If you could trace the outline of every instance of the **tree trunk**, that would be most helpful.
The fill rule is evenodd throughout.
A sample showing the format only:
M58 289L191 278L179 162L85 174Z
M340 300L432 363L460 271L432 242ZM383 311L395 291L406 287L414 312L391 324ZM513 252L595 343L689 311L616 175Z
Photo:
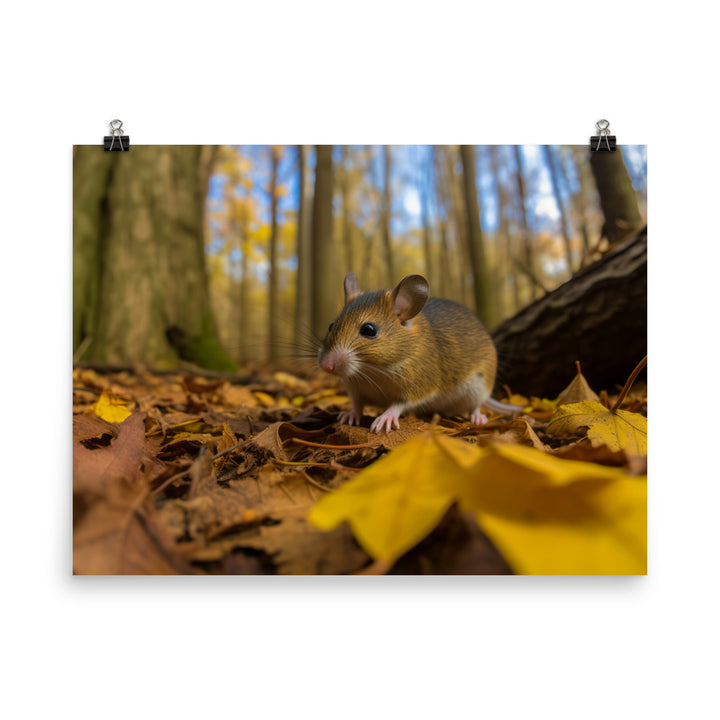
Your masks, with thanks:
M201 164L202 146L134 146L129 153L107 153L99 146L77 146L75 154L74 177L74 346L87 345L79 361L100 364L125 364L142 363L161 368L176 367L179 357L211 369L234 369L234 365L219 344L210 308L203 239L206 171Z
M333 145L317 145L316 150L317 157L316 166L315 189L313 208L312 249L313 273L312 302L313 332L321 338L326 334L328 325L333 319L338 309L337 301L340 295L341 283L338 275L335 248L333 240L333 170L332 155Z
M250 328L249 317L249 293L250 253L251 247L249 223L249 210L244 205L241 217L240 229L241 243L241 253L240 257L241 269L239 296L240 336L240 357L243 362L247 361L248 355L247 348Z
M459 276L460 301L467 306L473 305L474 301L473 291L470 286L472 279L472 264L468 247L467 214L464 207L462 181L458 176L454 154L454 147L446 146L444 155L446 176L445 180L449 189L450 198L449 209L456 232L456 259Z
M421 178L419 190L421 206L421 210L423 230L423 246L425 261L426 273L426 277L431 288L434 286L436 277L436 268L433 262L432 251L432 233L429 206L429 202L427 181L423 182Z
M460 145L460 151L463 169L463 184L466 213L468 243L473 275L474 302L476 312L487 324L492 325L493 320L491 304L489 275L487 267L480 220L480 211L477 194L474 147L470 145Z
M450 291L452 284L452 275L449 263L450 257L450 244L448 238L447 222L444 218L439 221L440 237L440 253L439 274L440 280L438 284L440 289L439 296L444 298L449 297Z
M520 228L522 243L522 247L524 252L523 263L526 272L535 278L534 263L530 234L527 218L525 185L523 177L522 160L519 146L515 144L514 149L516 161L516 174L517 188L520 211ZM530 293L533 298L537 296L537 284L530 282Z
M383 199L382 236L388 282L387 287L393 287L399 280L395 274L391 242L390 227L391 201L390 179L391 173L391 153L390 146L385 145L384 148L384 176Z
M353 255L350 212L349 205L350 190L349 183L349 174L346 165L348 157L347 146L342 146L342 153L341 166L338 181L342 204L342 245L345 255L345 259L344 268L346 272L355 270L355 261Z
M501 184L499 171L502 161L499 146L490 146L490 155L497 199L498 219L497 239L496 243L498 250L498 274L499 284L497 318L502 319L509 314L508 292L507 287L509 283L513 289L512 299L517 301L517 284L510 259L510 234L508 224L507 211L508 203L506 193ZM513 311L519 307L519 303L513 306Z
M295 337L297 346L301 347L312 325L311 307L312 269L312 257L311 234L308 226L306 168L307 164L305 145L297 145L299 173L299 200L296 247L297 257L297 270L295 318Z
M453 284L451 271L447 223L448 213L447 191L443 178L443 173L440 152L437 146L432 147L432 157L433 187L436 206L438 210L438 226L440 241L438 271L438 296L449 298L450 288Z
M581 267L586 266L591 250L591 245L588 215L588 209L593 203L591 196L596 192L591 177L587 154L587 146L574 146L568 149L574 163L579 184L579 190L573 195L573 205L580 220L583 248Z
M590 163L600 198L600 203L605 220L602 230L602 237L606 237L611 246L627 237L642 226L643 222L638 205L637 196L624 163L622 152L619 147L613 152L590 152Z
M554 398L575 376L575 361L581 361L583 373L594 390L613 390L616 384L622 385L632 370L647 352L647 238L644 230L592 265L577 272L570 280L524 309L497 328L493 334L500 360L498 384L508 384L514 392Z
M278 203L277 192L277 180L280 151L279 146L271 146L271 166L270 195L271 229L269 243L268 312L269 316L268 323L268 358L272 360L276 359L278 344L278 279L277 252L278 240L277 207Z
M559 177L560 171L557 165L557 161L549 145L542 146L550 176L553 193L560 216L562 234L564 239L566 262L568 270L568 276L572 276L574 269L572 254L571 241L569 230L568 220L562 199L560 190Z

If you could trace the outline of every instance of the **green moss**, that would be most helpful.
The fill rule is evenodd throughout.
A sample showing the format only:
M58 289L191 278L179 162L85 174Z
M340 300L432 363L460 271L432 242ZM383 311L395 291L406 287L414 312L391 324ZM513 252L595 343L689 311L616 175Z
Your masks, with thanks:
M208 335L195 338L189 338L185 344L181 356L185 359L201 367L212 370L233 372L237 371L237 366L222 347L216 337Z
M188 336L183 329L177 327L169 328L166 332L167 339L174 348L180 357L201 367L212 370L233 372L237 371L237 366L232 360L219 342L212 316L207 312L203 317L203 333L198 336Z

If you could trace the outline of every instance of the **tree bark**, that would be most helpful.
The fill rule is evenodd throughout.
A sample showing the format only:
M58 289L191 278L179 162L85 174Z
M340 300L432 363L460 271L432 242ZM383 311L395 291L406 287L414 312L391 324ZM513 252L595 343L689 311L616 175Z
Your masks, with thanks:
M349 204L350 192L349 172L346 165L348 158L348 153L347 146L342 146L342 153L341 166L338 181L342 204L342 245L345 255L345 259L344 268L346 272L354 271L355 260L353 254L351 227L351 220Z
M315 192L313 206L312 252L313 273L312 302L313 330L318 337L324 337L328 326L338 311L337 300L340 294L341 286L338 276L335 247L333 240L333 168L332 155L333 145L317 145L316 150L317 158L316 165Z
M390 231L391 197L390 181L391 173L391 153L390 146L385 145L384 148L384 176L383 199L382 234L388 283L387 286L392 288L399 280L395 274Z
M590 152L590 163L600 198L601 207L605 219L602 230L602 235L612 245L623 240L643 225L643 221L638 206L637 196L624 163L622 152L619 147L613 152Z
M501 183L499 170L501 166L500 148L496 146L490 146L490 155L497 199L498 215L497 244L498 250L498 301L497 316L500 320L509 314L509 302L507 286L511 284L513 301L512 312L519 308L519 299L517 293L517 282L511 264L511 257L510 234L508 225L507 208L508 204L507 195Z
M480 212L477 191L474 148L470 145L460 145L460 151L463 169L463 185L466 214L468 244L473 276L473 288L475 311L488 325L492 326L493 320L491 304L490 285L480 220Z
M420 171L419 178L419 185L418 189L420 197L423 232L423 248L425 260L426 273L426 277L431 288L435 286L436 272L436 268L433 261L432 244L432 229L430 216L428 183L429 178L422 179L422 171Z
M647 237L644 229L592 265L577 272L573 278L524 309L495 329L493 336L498 348L499 362L498 384L508 384L514 392L554 398L569 384L575 373L575 361L581 361L583 373L592 387L597 391L623 384L634 367L647 353Z
M235 367L219 343L210 307L204 248L204 215L207 169L201 164L202 146L134 146L129 153L107 153L99 146L78 146L75 153L74 180L74 349L84 342L87 348L78 361L112 365L143 363L159 368L174 367L180 357L210 369L231 369Z
M249 297L250 249L249 212L245 206L241 215L240 228L241 247L240 264L239 311L239 326L240 330L239 345L239 356L244 363L247 358L247 342L249 335Z
M295 317L295 337L297 346L301 347L312 325L311 306L312 270L312 253L311 236L308 225L306 169L307 163L305 146L298 144L299 200L296 247L297 257L297 271Z
M458 300L469 307L474 304L473 290L470 285L472 278L472 264L470 256L467 223L467 213L464 207L462 181L457 170L457 162L454 156L456 148L449 146L444 147L445 181L449 189L449 197L448 208L455 228L456 246L456 262L458 270L460 296Z
M277 211L278 200L277 195L277 181L280 150L278 146L271 146L271 155L270 203L271 217L271 229L269 241L268 313L268 357L272 360L276 359L278 344L278 273L277 258L278 234Z
M442 161L442 151L438 146L434 146L432 159L434 174L436 201L441 211L438 223L439 227L440 239L438 296L451 298L451 288L458 288L460 281L455 276L451 263L451 251L448 226L450 214L450 202L444 165ZM463 298L457 297L458 301Z
M519 146L515 144L514 149L516 161L516 176L517 188L520 211L520 230L522 241L522 248L524 252L523 263L527 273L535 278L534 265L534 260L527 217L526 202L526 194L523 176L522 159ZM534 282L530 286L531 297L537 297L537 288Z

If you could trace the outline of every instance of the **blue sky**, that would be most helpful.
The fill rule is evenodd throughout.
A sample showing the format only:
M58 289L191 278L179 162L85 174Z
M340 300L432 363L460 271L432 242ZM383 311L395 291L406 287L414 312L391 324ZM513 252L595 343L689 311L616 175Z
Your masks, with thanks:
M419 146L391 146L392 160L391 187L392 208L391 219L391 234L397 236L422 226L419 183L431 181L427 170L432 146ZM559 231L560 216L554 195L548 169L541 154L541 146L525 145L520 148L528 196L528 222L534 231ZM492 171L487 146L476 146L476 173L483 231L492 232L497 229L498 215L495 181L508 182L515 171L515 156L511 146L502 146L500 151L504 161L498 170L498 179ZM251 161L250 176L253 182L251 193L258 201L259 215L263 222L269 222L270 205L267 190L270 180L270 146L238 146L238 152ZM285 146L278 168L279 181L289 190L279 201L280 223L286 214L297 211L299 191L296 146ZM646 186L647 162L646 146L622 146L625 162L636 189ZM564 200L579 187L574 164L569 162L563 169L567 184L560 187ZM376 185L382 189L383 177L383 154L376 145L370 172ZM224 176L214 175L211 180L208 200L222 200L225 180ZM314 152L310 149L307 154L309 170L314 170ZM334 157L336 164L340 163L342 155L341 146L335 146ZM437 212L431 191L430 216L435 217ZM368 212L378 213L379 208L367 208ZM307 181L312 182L311 171Z

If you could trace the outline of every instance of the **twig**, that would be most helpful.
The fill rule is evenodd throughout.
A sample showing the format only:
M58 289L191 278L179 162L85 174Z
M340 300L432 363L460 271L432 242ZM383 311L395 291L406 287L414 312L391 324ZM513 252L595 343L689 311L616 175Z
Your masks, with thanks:
M212 459L215 460L225 455L238 448L246 445L250 443L252 439L247 440L243 441L215 454Z
M326 463L314 462L300 462L282 461L277 459L273 459L272 462L277 465L293 467L309 467L326 468L334 470L357 472L359 472L364 468L356 468L344 466L334 461Z
M288 441L307 446L315 448L326 449L334 449L345 450L367 448L372 447L370 443L346 445L334 445L318 443L297 438L291 437Z
M172 476L165 481L151 492L152 495L156 495L158 494L176 480L181 478L186 475L190 470L192 463L188 468Z
M635 368L631 374L617 399L610 410L613 414L617 410L633 384L637 376L647 363L647 354Z
M529 268L525 267L517 258L513 258L513 262L518 268L522 272L531 280L531 282L539 288L546 294L549 292L540 281L532 272Z

